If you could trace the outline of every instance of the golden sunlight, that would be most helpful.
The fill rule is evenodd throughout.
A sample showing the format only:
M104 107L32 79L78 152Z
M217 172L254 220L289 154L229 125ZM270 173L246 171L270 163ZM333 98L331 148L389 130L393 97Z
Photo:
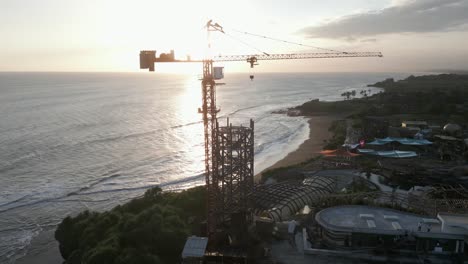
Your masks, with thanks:
M184 59L189 55L194 59L201 59L205 56L207 48L207 38L204 26L209 19L216 19L222 17L220 23L228 25L238 25L238 14L242 12L240 5L233 5L236 7L223 8L219 3L212 0L190 1L164 1L164 10L160 10L161 4L156 1L147 0L138 5L128 2L116 2L113 6L113 12L106 12L109 6L102 4L98 5L100 10L107 15L96 18L100 20L93 36L93 40L102 52L112 54L113 58L109 58L116 69L136 69L135 56L141 50L156 50L158 55L162 53L167 53L174 49L177 59ZM212 54L240 53L232 50L238 48L238 43L232 43L232 40L218 34L213 34L213 47ZM179 64L175 66L167 66L162 64L156 65L157 71L184 74L193 74L199 72L199 69L191 64ZM111 52L108 47L114 47Z
M198 109L201 105L201 91L200 82L196 76L192 76L187 79L183 88L182 94L178 98L178 109L180 109L179 115L179 119L183 122L192 122L195 120L200 120L202 116L198 113Z

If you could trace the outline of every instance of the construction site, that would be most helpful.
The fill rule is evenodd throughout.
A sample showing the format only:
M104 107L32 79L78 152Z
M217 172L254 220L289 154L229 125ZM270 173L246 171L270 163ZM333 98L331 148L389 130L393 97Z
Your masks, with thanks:
M216 103L216 89L224 75L224 68L215 66L216 62L245 61L253 69L259 61L276 60L369 57L382 57L381 52L345 52L318 48L327 51L316 53L268 54L217 56L196 60L189 57L185 60L176 60L174 51L157 56L156 51L148 50L140 51L140 68L155 71L155 63L201 63L203 72L201 83L202 102L198 111L202 116L204 132L205 170L205 187L207 191L206 221L201 232L204 236L188 237L181 256L184 263L323 263L330 263L348 263L354 261L381 262L396 261L400 263L414 263L429 260L433 263L458 263L467 257L464 248L468 240L468 216L462 214L468 212L468 201L463 199L435 199L426 193L401 193L385 190L366 180L362 173L356 170L354 164L355 157L347 152L312 161L301 168L299 179L283 181L271 179L254 183L254 120L249 120L247 126L231 124L229 120L219 120L217 115L221 111ZM205 26L208 37L208 49L211 45L210 34L228 34L222 26L210 20ZM354 193L347 191L357 186L366 190ZM307 46L302 44L271 38L272 40ZM251 35L268 38L257 34L243 32ZM361 204L353 207L345 207L352 204ZM294 233L289 230L293 224ZM381 209L388 206L394 209ZM291 224L293 219L298 221Z

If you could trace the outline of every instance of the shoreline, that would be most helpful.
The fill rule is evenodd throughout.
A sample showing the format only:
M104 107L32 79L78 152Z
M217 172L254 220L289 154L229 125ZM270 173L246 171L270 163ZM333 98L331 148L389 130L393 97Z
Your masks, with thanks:
M290 166L298 164L306 161L314 157L319 156L323 148L324 144L324 140L327 140L332 137L332 133L328 130L332 123L332 122L344 118L340 115L324 114L326 115L304 116L308 119L309 129L309 134L308 139L303 142L297 149L287 154L287 156L261 171L254 176L254 181L259 184L261 177L262 173L272 169Z
M309 134L308 139L301 143L298 148L288 154L282 159L258 173L254 176L254 180L257 184L260 180L262 173L271 169L294 165L308 160L319 155L324 145L324 140L329 139L332 135L328 130L333 121L343 118L341 115L333 115L325 114L327 115L306 116L309 127ZM16 260L15 264L22 264L45 263L57 264L62 263L63 259L62 259L58 249L58 243L54 240L52 244L47 246L45 251L29 251L22 257ZM31 241L31 245L36 244L44 244L44 239L48 236L53 236L54 230L42 233Z
M333 121L343 118L343 115L333 115L325 114L327 115L306 116L309 127L309 134L308 139L301 143L297 149L289 153L282 159L258 173L254 176L254 180L257 184L260 181L262 173L271 169L294 165L308 160L319 155L324 145L324 140L328 140L332 135L328 130ZM46 251L38 252L28 252L22 257L18 259L15 263L21 264L44 263L58 264L63 261L58 250L58 243L54 240L53 245L49 245ZM31 242L31 244L41 244L43 236L53 236L52 230L40 235Z
M41 249L30 248L27 250L25 255L17 259L14 263L17 264L31 264L38 263L59 264L63 263L64 260L61 255L59 249L59 244L56 240L50 241L50 237L54 237L55 228L40 233L37 237L33 238L29 246L34 245L42 245ZM39 250L44 248L46 250Z

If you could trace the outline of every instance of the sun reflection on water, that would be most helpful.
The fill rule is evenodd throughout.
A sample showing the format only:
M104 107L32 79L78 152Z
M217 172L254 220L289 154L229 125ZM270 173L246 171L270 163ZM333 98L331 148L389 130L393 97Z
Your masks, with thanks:
M199 80L195 76L187 79L181 89L183 90L177 99L177 115L180 122L183 126L176 130L177 143L181 145L175 147L175 149L183 150L184 157L182 158L185 162L180 164L180 169L188 175L192 175L202 173L204 169L204 150L203 129L202 116L198 113L198 109L201 105L201 89Z
M201 116L198 112L198 109L201 105L201 89L200 84L197 78L195 76L188 78L185 82L183 88L182 86L183 91L178 98L178 117L183 121L189 123L199 121L201 120Z

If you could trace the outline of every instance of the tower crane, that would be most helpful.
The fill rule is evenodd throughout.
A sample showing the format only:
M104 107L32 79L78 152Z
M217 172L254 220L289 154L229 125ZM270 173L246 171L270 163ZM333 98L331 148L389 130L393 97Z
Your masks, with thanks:
M203 77L201 81L202 91L202 107L198 110L202 114L204 129L205 159L205 178L207 193L207 236L211 239L216 234L219 227L222 223L224 206L219 201L225 200L222 196L232 192L221 190L223 187L221 183L223 175L218 170L220 159L217 155L219 146L217 142L218 132L217 114L220 110L216 107L216 84L215 80L220 79L215 74L213 64L217 62L228 62L243 61L248 63L252 69L259 61L274 60L315 59L328 58L378 57L384 56L379 52L345 52L329 50L324 53L303 53L281 54L270 54L266 53L249 55L240 55L218 56L201 60L193 60L189 57L184 60L175 59L174 50L167 54L163 53L157 58L155 50L144 50L140 52L140 68L155 71L154 67L155 63L202 63L203 67ZM210 32L215 31L225 34L223 27L216 23L214 23L210 20L206 25L207 34L209 40ZM252 184L253 186L253 169L252 171ZM208 48L210 48L210 44L208 39ZM253 130L253 122L251 122L251 127ZM253 157L251 161L253 165Z

